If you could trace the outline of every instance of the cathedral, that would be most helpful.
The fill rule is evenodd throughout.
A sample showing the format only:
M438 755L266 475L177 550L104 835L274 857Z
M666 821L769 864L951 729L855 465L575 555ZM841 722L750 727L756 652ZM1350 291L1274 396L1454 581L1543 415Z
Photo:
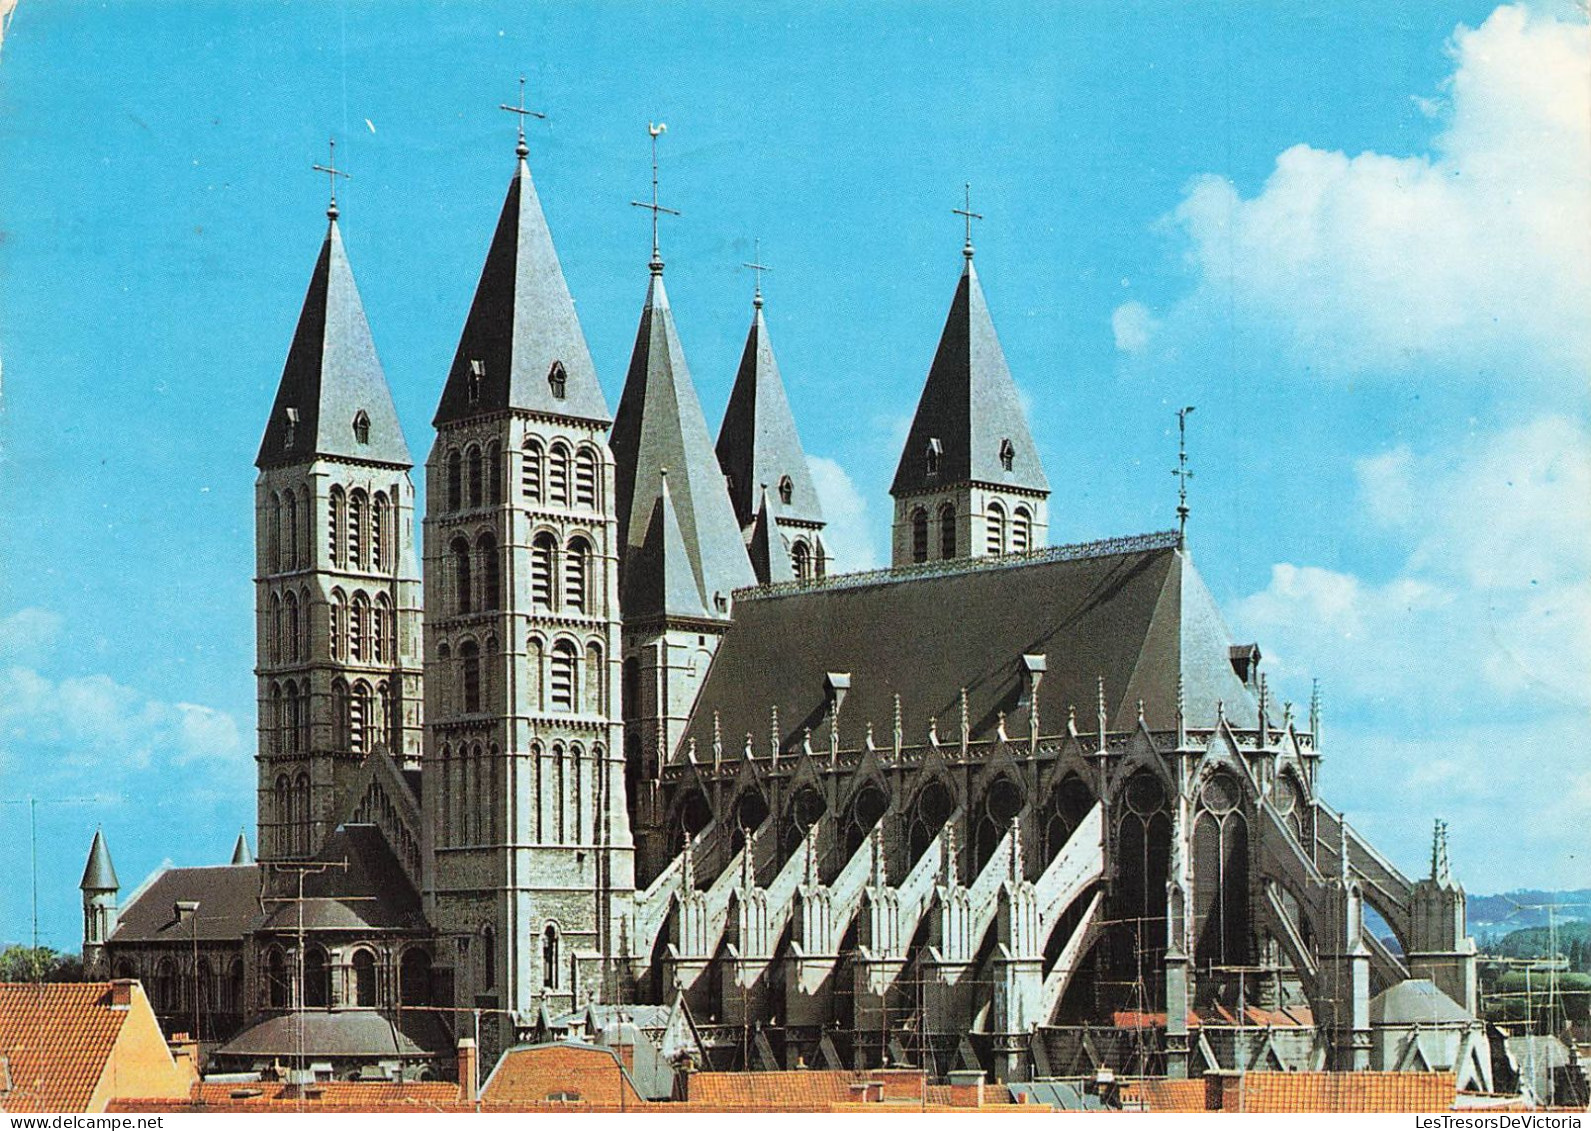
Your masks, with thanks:
M96 833L83 879L84 958L94 971L142 980L168 1033L189 1033L217 1073L310 1068L324 1076L447 1077L461 1039L477 1040L485 1067L513 1044L561 1036L639 1041L666 1070L914 1065L1011 1081L1113 1072L1178 1077L1242 1068L1449 1069L1471 1088L1491 1082L1463 890L1450 875L1440 828L1428 877L1409 880L1317 793L1325 741L1318 698L1302 718L1270 697L1258 646L1231 640L1180 529L1053 547L1047 536L1049 485L980 283L969 229L945 323L894 476L891 567L847 574L836 560L756 291L744 351L715 443L674 325L654 223L646 298L616 411L604 397L534 184L522 131L514 171L433 420L422 514L417 516L413 458L378 359L333 206L256 460L257 838L240 835L229 865L162 869L123 899L107 843Z

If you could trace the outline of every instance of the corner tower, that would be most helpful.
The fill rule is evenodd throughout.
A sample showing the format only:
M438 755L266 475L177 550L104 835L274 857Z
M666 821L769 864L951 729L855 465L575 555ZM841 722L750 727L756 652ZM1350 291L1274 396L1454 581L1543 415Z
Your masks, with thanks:
M1048 484L988 310L973 260L969 205L964 267L890 491L895 501L891 561L897 567L948 559L1022 552L1046 545Z
M258 710L258 847L262 861L308 856L316 850L337 819L350 781L365 756L383 750L402 768L418 769L423 735L419 576L414 552L412 464L344 248L333 194L323 241L256 462L256 578Z
M437 435L427 466L426 562L427 740L423 800L430 837L427 898L443 964L451 967L455 1006L531 1015L543 1002L556 1011L590 996L612 1000L617 992L617 956L633 889L632 846L624 800L617 679L620 641L613 461L604 437L610 418L533 183L522 130L514 172L434 421ZM515 1037L502 1012L485 1012L480 1036L489 1054Z
M103 947L117 926L119 884L109 852L101 831L96 829L80 886L84 916L81 955L86 976L93 977L107 973Z

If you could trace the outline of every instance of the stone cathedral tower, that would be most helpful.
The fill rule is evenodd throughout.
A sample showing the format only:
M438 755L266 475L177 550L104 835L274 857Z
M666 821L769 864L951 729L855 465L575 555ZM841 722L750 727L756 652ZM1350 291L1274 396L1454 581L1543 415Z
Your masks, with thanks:
M604 437L609 414L533 184L522 134L518 161L434 422L438 435L429 460L426 527L427 741L423 799L431 841L426 895L443 965L452 965L455 1005L520 1012L567 1007L593 993L614 999L633 886L633 849L624 800L618 681L620 643L613 461ZM481 1037L488 1055L514 1036L488 1013Z
M341 239L333 196L328 231L317 260L256 463L256 570L258 713L258 844L262 861L314 854L338 817L350 780L366 756L381 749L403 768L418 768L422 742L419 579L414 552L412 464Z

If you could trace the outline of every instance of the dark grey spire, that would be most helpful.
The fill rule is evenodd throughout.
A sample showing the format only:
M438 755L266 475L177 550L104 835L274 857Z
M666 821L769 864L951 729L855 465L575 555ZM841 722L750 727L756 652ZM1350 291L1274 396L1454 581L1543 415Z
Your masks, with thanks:
M821 525L822 513L765 324L759 292L746 344L718 437L716 455L727 481L737 520L744 529L755 520L761 490L765 485L771 493L771 517Z
M506 198L434 421L435 427L511 408L606 423L610 416L526 162L521 156Z
M654 266L626 382L609 441L615 459L618 531L626 553L621 572L621 593L629 594L656 587L651 580L638 580L629 575L650 566L633 552L646 541L665 472L685 551L705 604L714 615L725 615L717 599L726 602L734 588L753 585L756 580L712 449L706 424L678 338L659 266ZM638 613L622 601L626 619Z
M746 534L746 543L753 570L759 582L765 585L772 581L772 564L775 559L774 547L777 536L774 532L767 492L765 488L759 491L758 506ZM783 561L783 553L777 556Z
M255 859L248 843L245 831L241 830L236 841L230 862L232 866L241 866L254 864Z
M334 215L315 267L256 462L262 468L307 462L321 456L410 467L412 462L377 354Z
M892 495L902 496L958 483L977 482L1048 494L1049 488L976 274L969 247L963 272L891 488Z
M655 500L643 540L632 548L628 556L621 601L625 617L640 621L670 618L704 618L712 615L698 584L669 487L668 475L660 475L659 493Z
M119 890L119 882L106 844L101 831L97 829L94 835L84 873L80 885L80 890L87 892L92 891L111 892Z

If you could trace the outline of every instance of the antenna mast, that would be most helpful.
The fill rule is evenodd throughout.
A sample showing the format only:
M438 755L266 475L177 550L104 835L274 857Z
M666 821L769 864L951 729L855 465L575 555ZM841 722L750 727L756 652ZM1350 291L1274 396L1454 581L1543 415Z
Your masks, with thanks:
M1172 472L1179 480L1177 513L1178 519L1178 550L1185 548L1187 520L1190 512L1187 500L1188 481L1192 479L1194 474L1188 465L1186 446L1186 419L1195 410L1194 406L1187 406L1177 411L1179 438L1178 467Z

